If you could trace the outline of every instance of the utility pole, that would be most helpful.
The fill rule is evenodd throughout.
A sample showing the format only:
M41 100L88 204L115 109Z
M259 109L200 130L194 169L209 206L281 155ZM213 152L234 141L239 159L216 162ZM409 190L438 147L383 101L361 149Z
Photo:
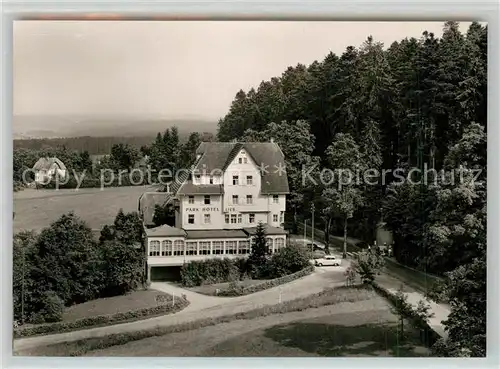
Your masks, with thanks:
M313 256L314 252L314 217L315 207L313 202L311 206L312 218L312 240L311 253Z
M306 233L307 221L305 218L304 223L304 237L303 241L304 243L304 247L305 249L306 241Z
M22 249L22 282L21 301L21 324L24 324L24 309L25 289L25 245L21 245Z

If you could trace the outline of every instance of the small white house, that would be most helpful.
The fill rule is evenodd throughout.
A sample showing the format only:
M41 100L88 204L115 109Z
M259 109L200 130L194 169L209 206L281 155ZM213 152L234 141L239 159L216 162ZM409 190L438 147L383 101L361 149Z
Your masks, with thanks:
M46 184L48 183L57 176L62 179L66 178L67 173L67 169L62 161L55 157L50 158L48 157L41 157L35 164L32 168L35 174L35 182L39 184Z

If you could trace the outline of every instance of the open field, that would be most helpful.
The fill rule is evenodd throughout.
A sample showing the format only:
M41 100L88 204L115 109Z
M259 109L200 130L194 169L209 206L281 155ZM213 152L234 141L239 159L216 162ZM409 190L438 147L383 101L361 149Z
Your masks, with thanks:
M420 344L419 335L408 327L405 338L397 332L396 325L397 319L390 311L387 302L377 295L368 300L333 305L276 315L272 315L248 320L238 320L184 332L172 333L165 336L147 338L142 340L89 352L87 356L256 356L264 357L307 356L427 356L429 350Z
M27 189L13 194L15 218L13 222L13 229L14 233L18 232L23 229L30 229L38 231L48 226L62 215L70 211L74 211L79 216L93 229L99 230L106 224L112 224L116 215L121 207L125 212L137 211L139 198L145 191L154 191L153 187L135 186L129 187L110 187L102 189L98 188L51 190L41 190Z
M152 289L148 290L137 290L125 295L98 299L85 302L86 303L77 304L67 308L63 314L63 321L70 321L93 316L106 315L110 314L123 313L130 311L153 307L154 307L160 304L156 301L156 296L160 295L164 295L166 294Z

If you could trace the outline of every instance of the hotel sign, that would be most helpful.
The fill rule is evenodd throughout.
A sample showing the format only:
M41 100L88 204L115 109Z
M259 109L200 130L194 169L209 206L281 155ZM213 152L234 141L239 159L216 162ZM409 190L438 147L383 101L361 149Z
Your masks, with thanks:
M199 212L197 211L206 212L218 212L220 211L218 207L201 207L203 208L195 207L189 207L185 209L185 210L189 212Z

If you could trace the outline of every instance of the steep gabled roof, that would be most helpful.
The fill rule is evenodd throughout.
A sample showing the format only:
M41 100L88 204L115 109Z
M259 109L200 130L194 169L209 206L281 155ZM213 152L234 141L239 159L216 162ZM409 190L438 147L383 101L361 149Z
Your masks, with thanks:
M261 172L262 180L261 193L266 194L285 194L289 193L289 189L285 166L285 159L281 150L277 144L273 142L259 143L246 143L234 142L230 143L224 142L203 142L198 146L197 153L202 155L194 167L200 173L226 170L229 165L236 156L240 150L244 149L248 153L259 168L264 168Z

